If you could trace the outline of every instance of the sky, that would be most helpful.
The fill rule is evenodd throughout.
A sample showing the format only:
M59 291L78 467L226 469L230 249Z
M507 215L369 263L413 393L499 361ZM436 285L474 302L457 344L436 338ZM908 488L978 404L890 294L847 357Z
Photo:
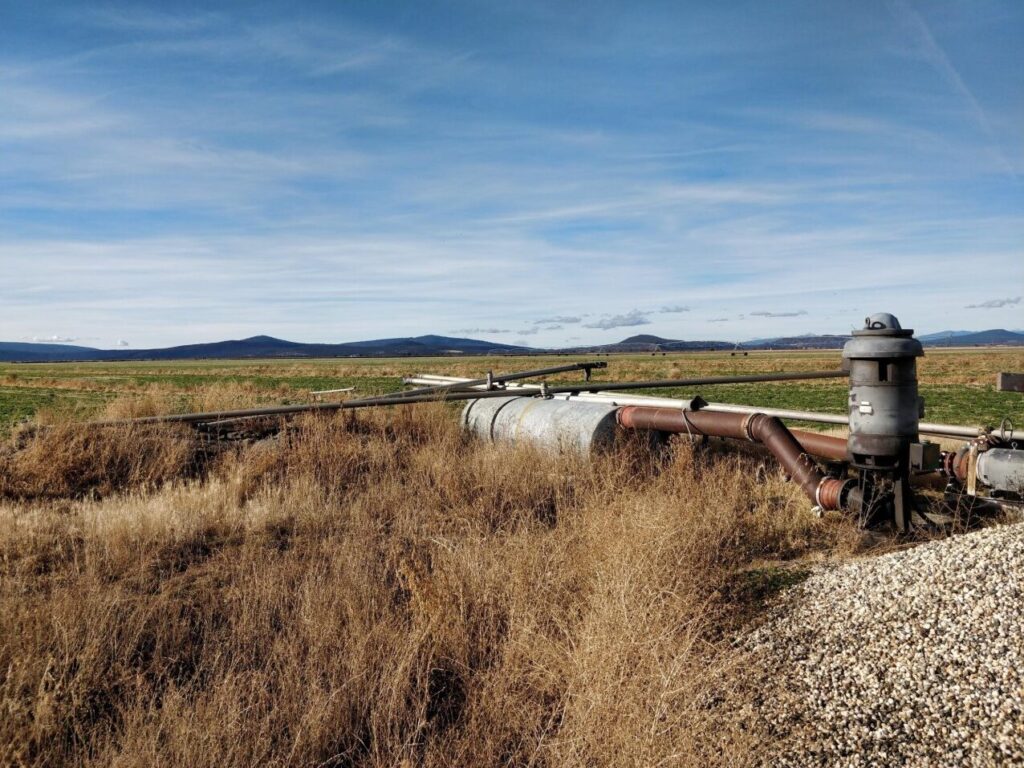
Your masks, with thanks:
M846 333L875 311L890 311L916 330L1024 328L1024 7L1020 0L854 0L781 2L430 2L60 3L0 0L0 338L143 348L267 334L298 341L332 342L433 333L544 347L612 342L639 332L671 338L737 340L803 333Z

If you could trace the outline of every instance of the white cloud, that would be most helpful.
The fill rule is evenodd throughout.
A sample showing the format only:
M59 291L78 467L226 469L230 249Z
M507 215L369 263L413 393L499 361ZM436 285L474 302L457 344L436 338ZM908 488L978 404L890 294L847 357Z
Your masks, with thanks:
M999 157L1006 171L1012 178L1016 178L1016 174L1011 164L1003 155L988 115L944 50L935 38L925 18L905 0L886 0L891 14L904 25L915 39L919 51L923 57L947 83L950 88L961 99L966 111L975 121L988 138L994 151Z
M978 308L987 309L1002 308L1008 306L1016 305L1020 303L1021 297L993 299L974 304L969 304L964 308Z
M535 325L568 324L574 324L582 322L582 317L578 316L555 316L553 317L547 317L532 321Z
M779 312L761 311L751 312L748 314L752 317L777 318L786 318L804 316L809 313L805 310L799 310L795 311L787 311Z
M680 73L676 94L697 96L692 120L669 119L648 90L609 83L566 52L595 47L595 40L563 40L556 63L538 52L517 61L513 49L461 48L457 34L445 50L415 26L368 25L339 11L329 24L284 17L234 20L230 12L185 14L98 8L79 20L58 12L46 54L7 52L0 65L0 233L0 328L26 338L42 327L67 327L91 339L129 328L137 347L266 334L311 341L414 335L455 327L486 334L532 325L539 344L556 343L557 326L580 326L589 344L609 328L653 324L661 335L696 339L729 316L743 335L771 316L773 332L842 331L864 313L836 311L838 292L868 312L889 309L920 330L945 328L947 307L960 305L962 264L1014 286L1024 281L1020 247L1024 218L1006 202L1016 198L982 135L931 91L909 100L922 82L978 103L920 18L907 20L921 49L913 56L944 73L941 81L925 66L907 67L905 47L894 53L892 32L874 49L878 66L853 73L874 98L853 103L823 91L784 105L768 94L738 103L717 100L749 77L749 36L679 44L637 17L637 38L606 29L611 55L646 56L653 50ZM997 129L1016 124L1010 100L996 96L1019 83L1019 73L993 69L1001 54L994 49L962 71L970 80L989 69L982 119ZM564 123L529 109L538 97L522 67L545 72L554 98L570 89L588 114L607 109L608 121ZM773 55L807 55L803 33L785 28L765 44ZM958 58L970 49L949 23L938 37ZM61 36L61 21L70 31L85 27L104 47L82 50L79 35ZM625 290L634 312L587 317L592 308L621 307ZM565 35L558 13L532 35ZM701 56L725 46L733 55L708 66ZM58 217L65 240L51 239L47 217ZM616 120L612 112L637 115L639 106L652 120ZM851 63L839 49L832 60L838 73ZM778 310L741 317L749 305Z
M623 327L627 327L647 325L651 322L646 316L638 310L633 310L625 314L609 316L604 316L597 320L593 323L587 324L583 327L606 330Z

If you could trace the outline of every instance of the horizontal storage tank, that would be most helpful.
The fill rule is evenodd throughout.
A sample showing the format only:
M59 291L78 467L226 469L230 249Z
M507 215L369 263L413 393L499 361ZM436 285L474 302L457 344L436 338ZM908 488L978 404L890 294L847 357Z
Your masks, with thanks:
M494 442L524 442L559 451L586 454L609 447L614 442L617 428L615 417L617 406L598 403L511 396L504 398L493 398L470 400L462 412L462 426L478 437Z

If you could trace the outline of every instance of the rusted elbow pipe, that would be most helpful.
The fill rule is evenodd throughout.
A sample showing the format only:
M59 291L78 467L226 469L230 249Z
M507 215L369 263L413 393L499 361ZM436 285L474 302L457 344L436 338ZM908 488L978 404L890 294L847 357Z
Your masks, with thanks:
M839 509L841 492L843 481L832 478L826 478L816 463L804 450L800 444L779 418L762 414L754 414L749 417L747 428L752 439L763 444L775 456L789 476L800 485L806 495L819 507L832 510Z
M676 433L747 440L763 444L777 459L790 477L800 485L806 496L824 510L840 510L845 481L825 477L816 463L779 418L760 414L741 414L627 406L617 411L617 421L623 428L638 429L650 429Z

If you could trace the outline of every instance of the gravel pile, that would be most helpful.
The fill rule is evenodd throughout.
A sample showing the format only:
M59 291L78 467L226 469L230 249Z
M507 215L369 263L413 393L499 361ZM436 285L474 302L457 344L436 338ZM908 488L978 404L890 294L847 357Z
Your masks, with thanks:
M780 750L764 757L769 765L889 766L969 766L1024 765L1024 523L989 529L818 572L792 591L768 621L746 641L763 678L755 683L753 722Z

